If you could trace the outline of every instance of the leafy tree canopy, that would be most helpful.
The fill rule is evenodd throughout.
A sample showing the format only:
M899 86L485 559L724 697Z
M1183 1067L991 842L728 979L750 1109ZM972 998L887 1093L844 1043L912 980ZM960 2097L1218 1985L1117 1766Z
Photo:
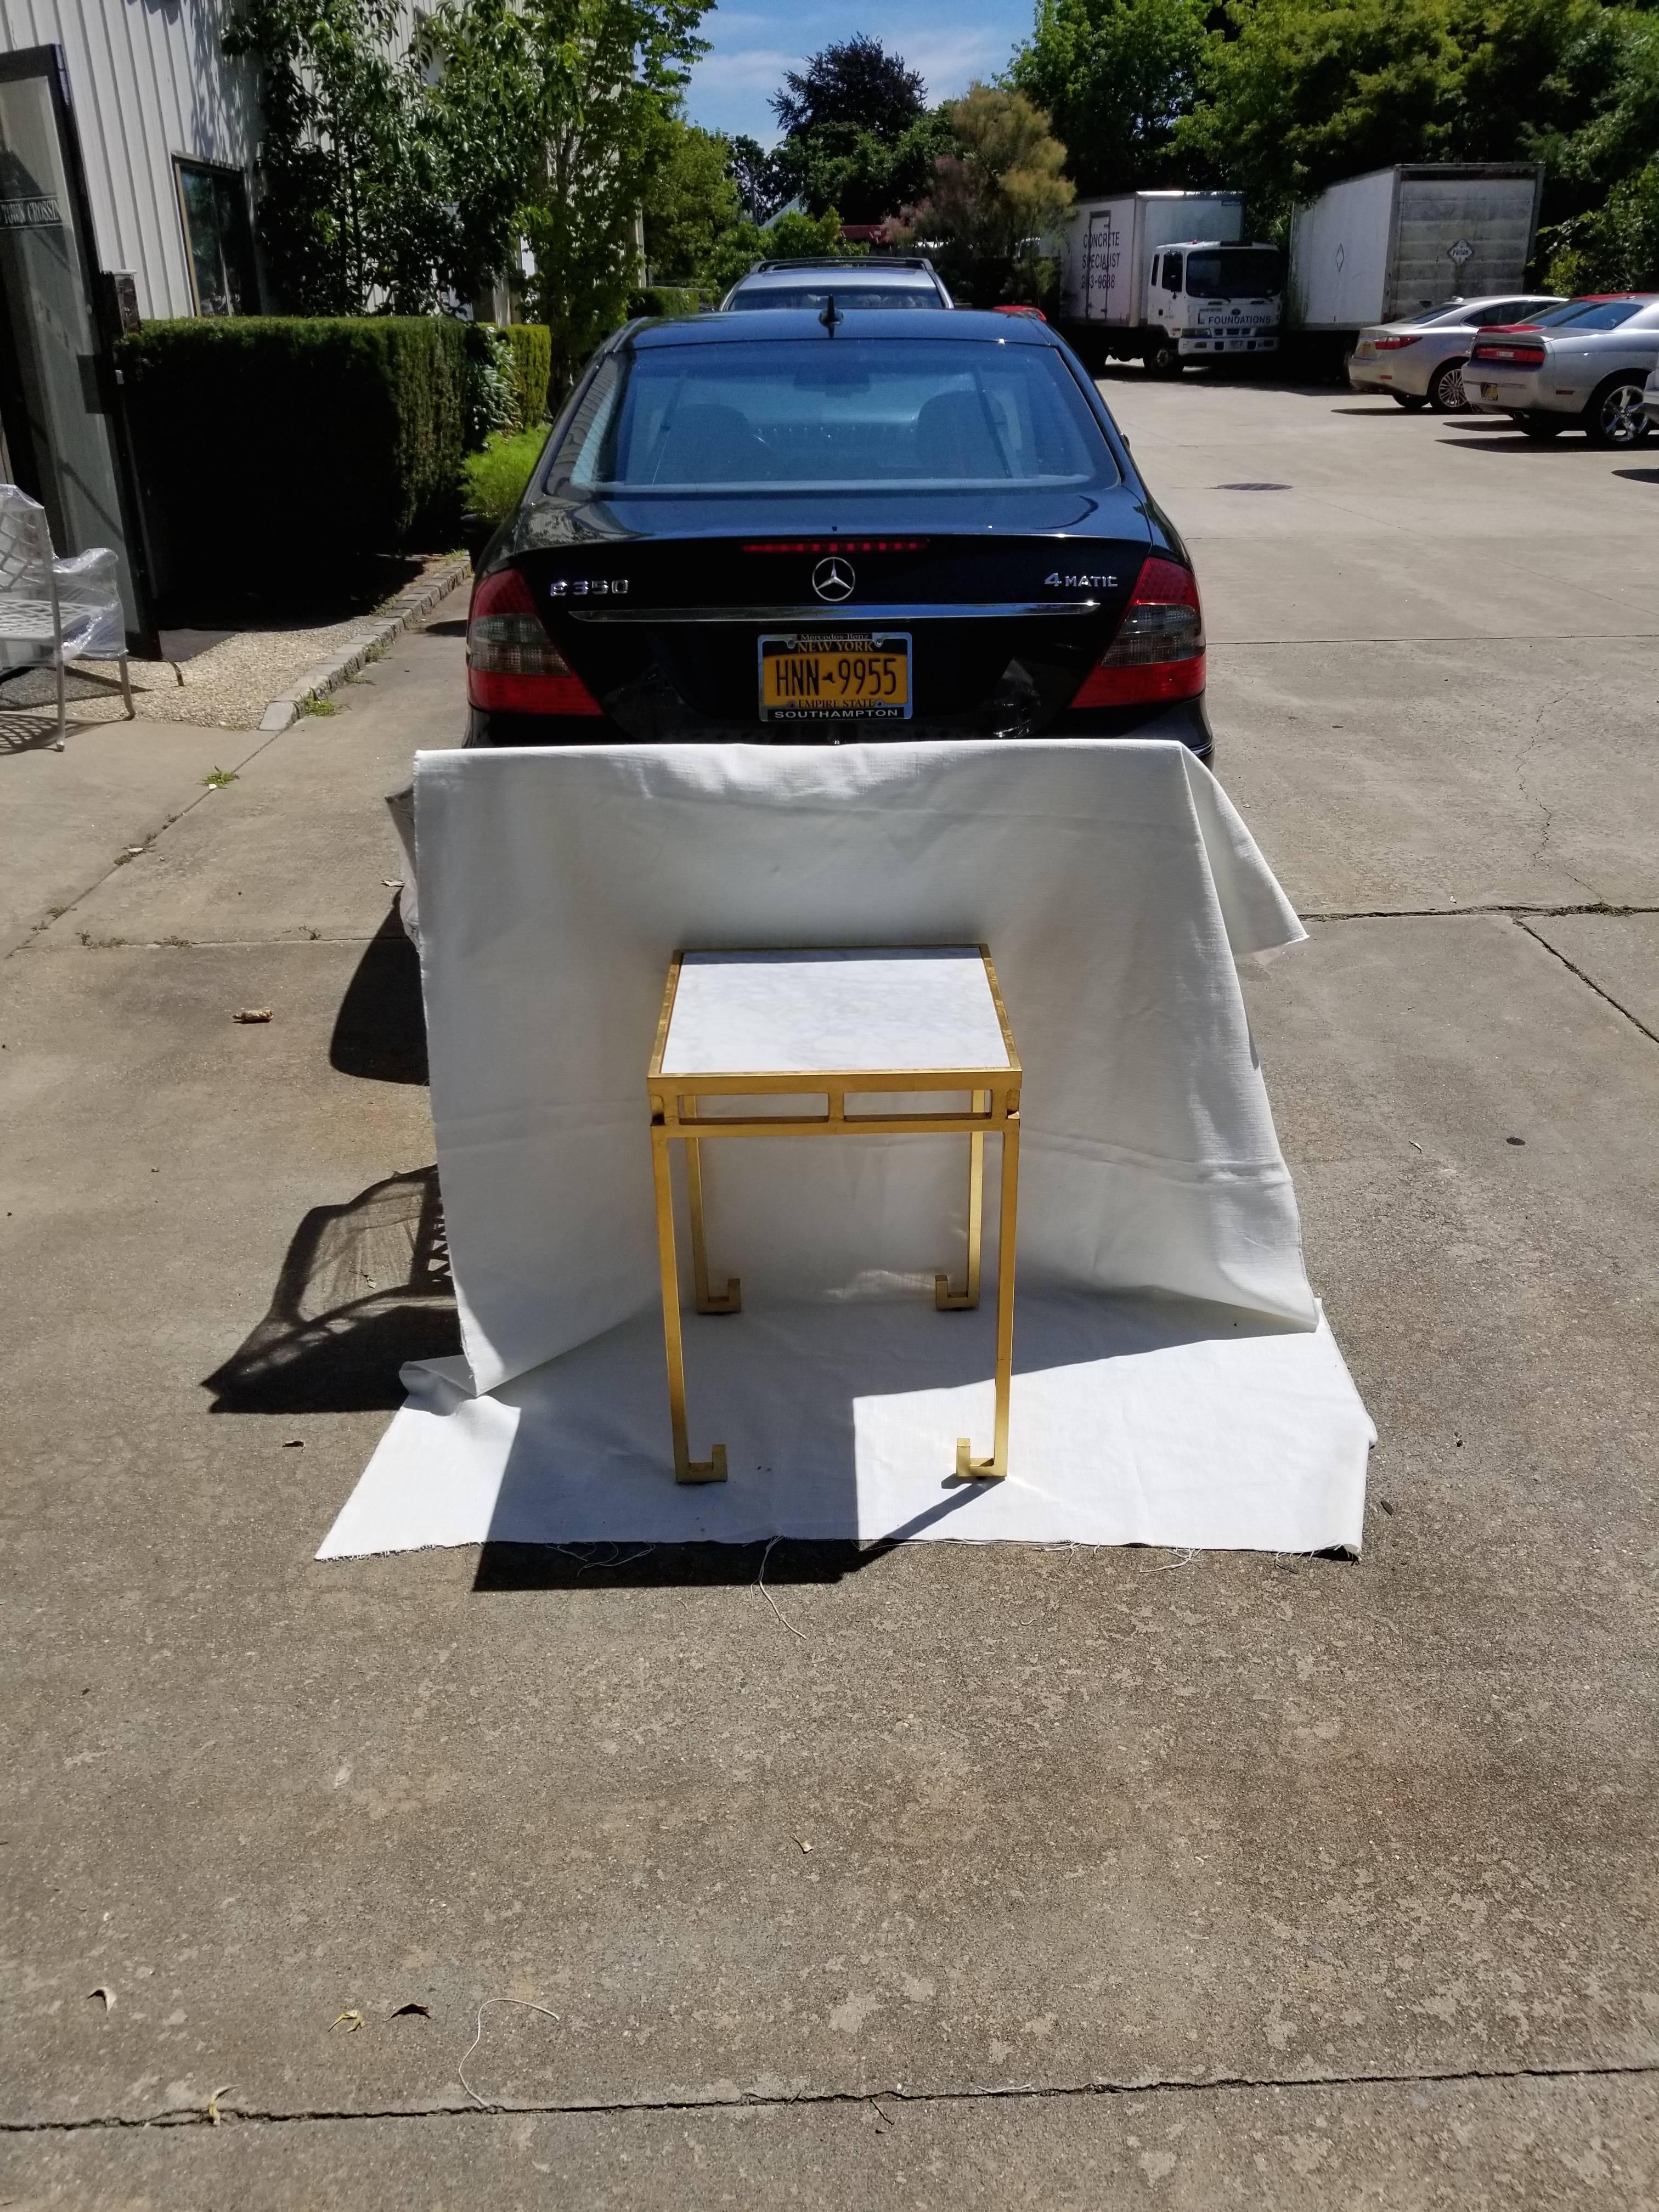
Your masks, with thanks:
M937 157L929 198L907 212L898 229L898 240L932 252L946 282L959 298L981 307L1036 296L1049 289L1053 273L1041 255L1041 242L1073 201L1075 186L1062 174L1066 150L1050 132L1048 118L1020 93L975 82L963 98L942 111L951 134L951 149Z
M796 138L829 126L848 126L887 139L897 139L925 111L927 88L921 76L896 54L889 54L878 40L861 34L827 47L810 59L804 72L787 71L782 87L769 102L786 136Z
M1206 52L1206 0L1039 0L1034 33L1012 58L1007 82L1051 117L1055 134L1069 150L1067 172L1085 195L1185 182L1170 160L1176 121L1193 104Z
M877 223L926 190L933 161L949 137L941 117L927 112L924 80L900 56L885 52L879 40L861 35L823 49L799 72L788 72L771 104L787 135L769 160L779 199L799 197L815 216L836 205L848 222Z

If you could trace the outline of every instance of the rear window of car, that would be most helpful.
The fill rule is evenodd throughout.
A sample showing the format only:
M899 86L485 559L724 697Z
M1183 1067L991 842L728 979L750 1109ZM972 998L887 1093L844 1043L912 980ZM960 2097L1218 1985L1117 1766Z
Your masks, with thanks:
M1057 350L1023 343L858 338L842 333L815 341L715 343L667 347L613 356L603 364L553 458L546 481L586 489L629 492L783 488L840 489L903 485L936 489L1115 484L1120 477L1102 428Z
M1539 326L1549 327L1568 323L1580 331L1606 331L1618 328L1642 311L1642 301L1613 300L1584 303L1570 303L1567 308L1534 318Z
M932 286L825 285L813 287L756 286L741 288L729 299L729 310L775 309L823 309L832 294L838 309L883 309L940 308L944 302Z

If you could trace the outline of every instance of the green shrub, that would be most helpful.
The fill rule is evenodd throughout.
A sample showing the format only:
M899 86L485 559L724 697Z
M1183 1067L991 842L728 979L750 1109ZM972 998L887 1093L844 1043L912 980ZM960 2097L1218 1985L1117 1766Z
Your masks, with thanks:
M703 304L703 295L694 287L653 286L636 289L629 295L628 306L629 317L684 317L699 313Z
M465 457L461 468L462 494L466 508L496 523L505 519L518 504L545 444L550 425L542 423L516 434L492 436L482 451Z
M493 434L515 431L523 427L514 382L513 354L501 331L494 325L474 322L463 325L465 352L463 435L464 451L479 450Z
M498 327L498 335L505 340L512 356L507 376L514 397L517 428L529 428L541 422L547 410L548 390L551 365L551 332L544 325L514 324Z
M465 338L461 324L447 318L227 318L151 323L119 342L118 353L160 596L167 604L253 593L300 599L321 579L360 570L374 557L418 544L453 543L463 428Z

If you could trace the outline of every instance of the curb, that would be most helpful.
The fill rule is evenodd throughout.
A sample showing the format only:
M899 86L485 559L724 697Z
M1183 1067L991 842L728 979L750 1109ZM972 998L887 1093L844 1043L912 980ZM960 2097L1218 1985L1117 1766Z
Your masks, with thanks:
M293 692L270 701L258 727L263 733L283 732L293 725L313 702L336 689L371 659L377 657L405 628L420 620L472 574L471 562L463 558L428 576L387 605L386 616L365 632L348 653L313 667L300 680Z

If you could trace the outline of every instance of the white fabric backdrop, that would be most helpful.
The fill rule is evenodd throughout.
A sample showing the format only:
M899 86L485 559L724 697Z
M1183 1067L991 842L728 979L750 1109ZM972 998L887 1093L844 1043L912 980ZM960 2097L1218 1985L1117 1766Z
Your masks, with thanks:
M985 942L991 947L1024 1068L1019 1261L1022 1285L1161 1290L1313 1326L1295 1202L1254 1054L1232 957L1288 945L1305 934L1247 830L1212 775L1178 744L1101 741L787 748L675 746L421 754L415 779L422 957L440 1171L466 1352L477 1389L489 1389L655 1304L659 1292L644 1079L670 957L681 946ZM874 1137L806 1145L790 1138L705 1151L714 1260L763 1299L930 1283L963 1233L963 1140Z
M415 1389L325 1553L505 1536L545 1541L794 1533L972 1534L1307 1547L1358 1543L1370 1426L1305 1279L1294 1194L1278 1145L1233 964L1305 935L1248 831L1208 770L1174 743L1030 742L835 748L639 747L419 755L415 784L422 948L440 1171L466 1356L446 1374L406 1371ZM1024 1069L1013 1445L1002 1500L936 1513L956 1435L988 1428L997 1146L987 1148L986 1307L975 1316L933 1312L933 1272L960 1267L967 1147L960 1138L777 1139L704 1146L712 1273L743 1276L745 1314L687 1322L694 1454L716 1435L732 1448L730 1485L677 1496L667 1446L645 1078L668 961L678 947L975 943L990 945Z

